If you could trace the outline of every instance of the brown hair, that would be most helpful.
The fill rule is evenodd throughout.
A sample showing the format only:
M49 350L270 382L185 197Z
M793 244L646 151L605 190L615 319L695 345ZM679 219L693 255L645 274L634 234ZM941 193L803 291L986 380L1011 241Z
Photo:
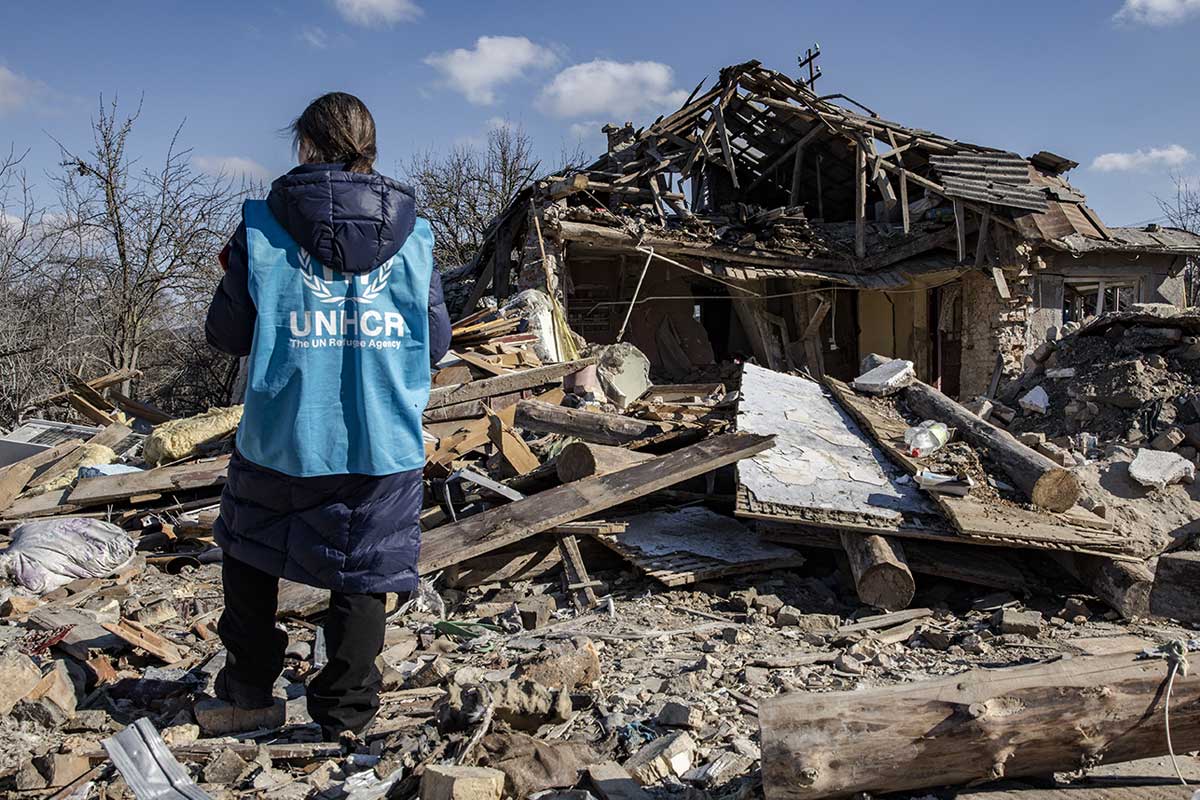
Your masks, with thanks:
M321 163L342 163L348 171L370 173L376 158L376 127L371 113L360 99L347 93L331 92L313 100L291 126L293 145L302 161Z

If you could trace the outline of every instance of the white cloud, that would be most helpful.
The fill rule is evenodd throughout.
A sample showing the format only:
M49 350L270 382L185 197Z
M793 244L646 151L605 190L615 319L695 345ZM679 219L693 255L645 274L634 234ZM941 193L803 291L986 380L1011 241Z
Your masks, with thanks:
M299 35L300 39L315 49L325 49L329 43L329 37L326 31L319 26L305 26L301 31Z
M334 0L334 7L348 22L365 27L390 26L396 23L415 20L423 14L423 10L412 0Z
M613 120L624 120L640 112L653 109L668 111L681 104L687 97L687 91L673 88L674 76L670 66L653 61L625 62L596 60L567 67L543 88L538 99L538 106L547 113L563 117L606 115Z
M1176 144L1171 144L1164 147L1151 148L1147 150L1139 149L1132 152L1112 152L1099 155L1092 162L1091 169L1103 172L1131 171L1165 167L1177 167L1193 159L1194 155L1183 146Z
M213 175L220 175L244 178L254 180L269 180L272 176L268 169L252 159L239 156L195 156L192 160L196 168L203 172Z
M584 140L596 137L601 137L602 134L601 129L605 123L597 120L588 120L588 121L572 123L569 127L569 132L572 138L579 140Z
M25 77L5 67L0 64L0 114L10 111L14 111L24 107L38 94L43 91L44 85L37 81Z
M1117 23L1140 24L1155 26L1166 26L1182 22L1191 16L1200 13L1200 0L1124 0L1123 4L1113 18Z
M550 49L537 44L525 37L503 36L480 36L472 49L461 48L428 55L423 61L443 74L447 84L464 95L469 102L481 105L490 105L496 102L495 89L522 77L530 70L551 67L557 62L557 55Z

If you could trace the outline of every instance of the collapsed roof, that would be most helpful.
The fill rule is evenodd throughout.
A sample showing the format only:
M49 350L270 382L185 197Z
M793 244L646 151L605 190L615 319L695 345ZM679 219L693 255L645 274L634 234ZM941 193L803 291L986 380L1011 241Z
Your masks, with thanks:
M534 201L559 201L562 240L623 251L640 246L699 258L707 271L739 277L818 277L840 283L881 288L905 281L915 272L1012 263L1007 257L1019 244L1027 254L1040 246L1068 252L1151 252L1184 255L1200 254L1200 238L1183 230L1108 228L1062 175L1077 163L1044 150L1027 159L1005 150L963 142L884 119L845 95L818 95L810 84L750 62L724 68L716 85L704 91L700 85L679 109L644 128L606 126L610 149L590 166L548 178L532 192ZM496 223L501 228L528 206L532 194L524 192ZM480 258L491 259L496 248L485 248Z

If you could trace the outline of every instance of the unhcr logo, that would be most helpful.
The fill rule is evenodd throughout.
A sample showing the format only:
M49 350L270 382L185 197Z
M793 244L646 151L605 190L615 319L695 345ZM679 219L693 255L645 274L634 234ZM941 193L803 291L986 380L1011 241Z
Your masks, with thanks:
M305 285L321 303L329 305L342 305L346 308L311 311L294 311L290 313L289 325L294 347L338 347L352 345L359 337L398 339L405 336L405 326L402 314L394 310L385 311L361 308L370 304L386 289L392 266L391 259L371 273L348 278L359 283L360 291L353 295L337 295L329 286L335 282L333 270L322 266L323 276L317 274L311 255L301 247L299 254L302 279Z
M357 276L358 283L364 287L361 294L350 296L335 295L330 289L328 284L334 281L333 270L322 265L324 278L318 277L315 273L311 257L304 248L300 248L299 256L302 272L302 279L306 287L324 304L343 304L349 302L364 305L370 304L386 289L392 266L391 258L372 273L365 273Z

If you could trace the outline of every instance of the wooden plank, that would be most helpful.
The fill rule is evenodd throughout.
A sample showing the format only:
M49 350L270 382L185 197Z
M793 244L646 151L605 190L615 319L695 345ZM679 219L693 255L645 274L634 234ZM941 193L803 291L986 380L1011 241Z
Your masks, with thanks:
M121 369L90 380L86 382L91 389L99 391L118 385L126 381L139 378L142 374L138 370ZM67 390L34 401L29 405L37 407L48 405L57 405L67 402L69 396L74 390Z
M710 438L667 455L607 475L588 478L486 511L455 523L430 530L424 534L419 564L421 574L430 574L451 565L524 539L532 535L604 510L727 465L771 447L774 437L743 434L726 434Z
M593 587L593 582L588 573L579 548L578 542L574 535L566 534L556 534L557 545L561 555L564 574L568 592L577 611L581 612L593 608L597 601Z
M502 364L488 360L475 353L467 352L456 352L457 356L468 364L474 366L483 371L495 376L511 374L514 370Z
M486 413L489 425L488 430L489 439L495 446L501 456L518 475L525 475L536 469L541 465L539 461L522 438L512 430L499 415L487 408Z
M866 218L867 166L865 149L860 145L855 148L855 203L854 207L855 221L855 253L858 258L865 258L866 254L865 234Z
M122 618L116 624L110 623L101 623L101 627L133 646L141 649L168 664L176 663L182 659L183 653L177 646L150 630L145 626L135 621Z
M171 416L154 406L128 397L115 389L108 389L108 396L115 405L127 414L142 419L151 424L156 425L172 420Z
M586 366L596 363L598 359L593 357L549 365L475 381L466 384L441 388L431 391L427 409L434 409L455 404L511 393L540 386L549 383L560 380L565 376L573 373Z
M34 467L26 463L18 462L5 468L0 473L0 509L7 509L23 490L36 471Z
M991 269L991 274L997 290L997 292L1002 299L1007 300L1011 299L1011 294L1002 268L994 265Z
M967 235L964 205L962 200L954 197L952 204L954 213L956 242L957 263L962 264L966 258L966 239Z
M995 790L983 789L976 791L961 792L954 795L954 800L1191 800L1194 796L1194 789L1174 781L1169 783L1148 779L1144 785L1125 785L1121 786L1107 785L1103 778L1095 778L1082 782L1054 788L1022 788Z
M979 226L977 236L977 243L975 257L975 266L978 268L982 267L987 259L989 229L992 216L990 210L983 213Z
M905 235L910 234L910 211L908 197L907 170L901 170L899 177L900 197L902 224L902 229Z
M95 424L105 426L116 424L116 420L113 416L92 404L88 400L76 393L72 392L67 397L67 403L82 416Z
M229 462L229 455L211 460L157 468L141 472L81 479L68 496L69 503L77 507L85 507L123 500L139 495L171 492L220 486L224 484Z

